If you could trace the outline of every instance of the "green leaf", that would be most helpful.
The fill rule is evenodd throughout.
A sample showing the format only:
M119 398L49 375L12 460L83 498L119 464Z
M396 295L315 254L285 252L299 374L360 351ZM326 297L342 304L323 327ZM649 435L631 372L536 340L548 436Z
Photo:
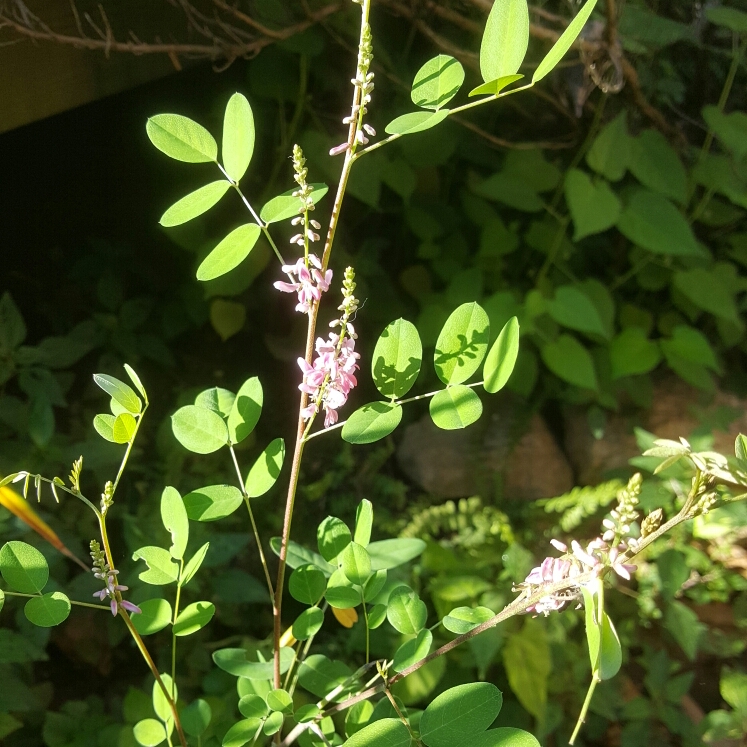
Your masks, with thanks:
M323 572L315 566L311 564L306 564L295 569L291 575L289 581L289 591L292 597L298 601L305 604L314 605L318 603L325 591L327 584L327 580Z
M443 430L453 430L465 428L478 420L483 412L482 404L478 396L473 390L466 386L459 384L447 388L437 393L431 400L429 406L429 411L434 424Z
M112 425L112 437L114 441L119 444L129 443L134 436L137 428L137 423L134 417L130 413L126 412L117 415Z
M179 200L166 210L159 221L163 227L174 227L185 223L203 214L219 202L222 197L230 187L230 183L223 179L208 184L188 194Z
M317 633L322 627L324 620L324 613L319 607L313 606L302 612L294 622L292 628L293 636L298 640L306 640Z
M460 635L468 632L481 624L494 617L495 613L487 607L479 607L473 608L464 606L453 609L442 621L444 628L455 634Z
M187 449L195 453L208 454L216 451L227 444L229 438L228 429L224 420L213 411L194 405L187 405L176 411L172 417L172 428L175 438Z
M256 662L246 659L247 651L242 648L229 648L215 651L212 656L214 663L221 669L235 676L244 677L251 680L269 680L273 678L274 666L273 660ZM280 666L281 674L287 672L295 659L295 655L293 649L283 646L280 650Z
M702 112L704 118L709 127L725 147L732 152L736 160L741 160L747 153L747 114L740 111L735 111L729 114L724 114L717 106L705 106Z
M688 658L693 661L697 653L700 640L706 630L706 626L700 622L695 612L678 601L672 601L666 607L664 614L664 626L674 638Z
M330 605L338 609L351 609L361 604L362 600L362 594L360 589L355 587L343 572L342 569L338 569L332 573L328 582L325 594L325 598Z
M391 402L374 402L363 406L354 412L346 422L342 429L342 439L349 443L358 444L373 443L391 434L401 422L402 414L402 407L398 404Z
M487 313L475 302L462 304L450 315L440 333L435 347L434 362L437 375L446 385L463 383L478 370L486 353L490 335L490 326Z
M152 704L157 716L163 721L167 722L167 727L170 732L173 727L173 718L171 708L168 701L165 696L161 687L157 681L154 681L152 689ZM178 702L178 689L176 685L168 674L161 673L161 679L166 689L171 695L174 702Z
M413 635L418 633L425 625L427 617L427 608L416 592L406 586L402 586L393 590L389 598L387 606L387 617L390 623L397 631L406 635Z
M697 364L710 369L717 373L721 370L712 347L703 333L696 329L683 325L678 325L672 331L672 337L668 339L661 339L660 346L671 366L672 358L678 358L693 364Z
M38 597L34 597L28 600L24 607L24 614L31 623L40 627L52 627L60 624L70 615L71 605L68 597L61 592L51 592Z
M639 327L629 327L616 336L610 343L609 348L612 378L616 379L628 376L640 375L651 371L657 366L661 359L661 353L657 344L647 338L646 331Z
M238 266L248 255L256 243L261 233L261 228L255 223L240 226L229 233L205 258L198 267L196 276L199 281L209 281L226 274Z
M255 141L255 130L252 109L246 98L241 93L235 93L230 98L225 111L224 119L222 149L223 165L229 177L237 184L244 175L252 158Z
M563 334L554 342L546 344L541 349L542 359L549 369L561 379L576 386L586 389L597 390L598 384L593 360L588 350L570 335Z
M215 607L212 603L203 601L192 603L179 613L173 628L174 635L179 636L184 636L189 635L201 629L210 622L215 612Z
M422 540L417 538L392 538L392 539L377 541L369 544L367 550L371 558L373 571L392 569L406 563L422 554L426 547L426 543Z
M746 435L739 433L735 440L735 454L736 458L742 461L747 461L747 437Z
M536 69L532 78L532 83L536 83L543 78L556 67L571 47L581 32L596 4L596 0L588 0L566 28Z
M344 742L344 747L408 747L411 743L410 735L406 727L401 720L394 718L384 718L367 725Z
M270 736L279 732L282 727L284 720L283 714L278 712L272 712L265 721L262 730L265 735Z
M17 592L28 594L40 594L49 579L49 570L47 562L41 552L30 545L20 541L13 540L4 544L0 550L0 573L8 585Z
M480 48L480 67L482 78L486 82L517 73L525 57L529 39L529 14L526 0L495 0L487 20Z
M667 601L671 601L680 590L682 586L688 579L690 575L690 569L685 554L675 549L668 549L656 559L656 563L661 583L661 589L662 597Z
M210 543L208 542L199 548L185 566L180 581L180 585L185 587L194 576L200 568L209 548Z
M652 253L676 256L703 256L703 251L699 246L686 219L669 200L662 196L647 190L640 189L635 191L621 215L617 225L619 229L629 240Z
M320 555L303 547L291 539L288 543L286 561L288 566L294 569L302 565L309 563L321 569L328 578L331 574L336 569ZM281 546L281 538L273 536L270 540L270 546L273 552L279 557Z
M462 65L453 57L441 54L425 63L417 73L412 84L411 97L414 105L427 109L438 110L454 97L463 84L465 75Z
M364 547L353 541L348 544L339 557L343 573L351 583L362 586L371 574L371 559Z
M358 732L368 724L374 711L374 705L369 701L360 701L354 705L349 709L345 719L345 734L349 737Z
M293 195L294 190L289 190L266 203L260 212L260 218L264 223L269 224L293 218L298 215L302 205L299 197ZM317 203L325 196L328 191L327 185L322 183L314 183L309 185L313 188L310 196L313 204Z
M281 471L285 456L285 446L283 438L277 438L270 443L262 453L251 468L246 479L245 490L249 498L260 497L269 491L275 483Z
M373 572L364 585L363 593L364 601L370 602L376 598L383 588L386 582L388 575L387 570L383 569Z
M631 139L627 133L626 120L626 110L623 110L616 118L603 127L593 142L586 155L586 161L590 168L613 182L618 181L623 177L629 164L631 148Z
M330 563L334 562L337 557L348 545L352 540L352 535L347 525L338 518L330 516L324 519L320 524L317 531L317 539L319 551L324 559Z
M138 391L146 402L146 404L148 400L146 391L138 375L131 366L125 363L124 367L128 375Z
M713 24L725 27L737 33L747 33L747 13L741 11L735 8L719 6L706 7L705 13L708 20Z
M281 688L279 688L270 692L266 697L266 701L268 706L272 711L287 714L291 714L293 711L293 702L291 697L287 691Z
M218 387L212 387L201 392L195 399L194 404L199 407L210 410L224 418L227 418L235 401L236 395L229 390Z
M739 314L733 293L722 281L720 277L715 273L702 268L696 268L686 271L676 272L673 277L673 285L696 306L720 318L730 321L739 322Z
M503 648L503 661L511 688L521 704L526 710L540 720L544 718L547 700L547 692L548 680L551 669L551 656L550 649L543 626L535 621L528 620L521 631L510 636Z
M184 503L189 519L206 522L221 519L231 514L241 505L243 498L239 489L231 485L211 485L192 492L183 497Z
M170 604L167 600L159 598L154 598L143 601L138 605L141 610L141 614L133 615L132 618L133 625L140 635L150 635L158 632L166 627L171 623L172 617L172 608Z
M342 661L332 660L323 655L315 654L307 657L299 668L298 679L300 685L318 698L323 698L344 683L353 674ZM336 698L344 697L345 689Z
M294 712L294 719L299 723L307 723L315 720L321 715L321 711L316 704L308 704L300 707ZM355 707L353 705L352 711Z
M162 722L152 718L147 718L136 723L133 728L133 734L136 742L144 747L155 747L166 740L166 731Z
M173 558L179 560L183 558L189 535L189 528L188 517L182 497L175 488L167 486L162 493L160 506L162 522L167 531L171 533L172 545L169 551Z
M180 718L182 726L185 732L191 736L198 737L202 735L207 729L212 719L212 709L207 701L198 698L180 711Z
M511 727L502 727L489 730L477 736L470 743L470 747L540 747L540 744L534 736L530 733L520 729Z
M117 443L114 437L113 429L114 423L116 419L114 415L106 414L99 414L94 417L93 422L94 428L101 437L110 442Z
M264 719L268 714L268 708L264 698L256 694L249 694L241 697L238 705L239 711L245 718L252 719Z
M621 203L605 181L599 179L595 184L587 174L577 169L571 169L566 173L565 186L565 195L574 224L574 242L587 236L604 231L616 224L621 212Z
M137 414L141 412L142 408L142 404L140 399L132 388L114 377L102 374L94 374L93 377L95 383L104 391L129 412Z
M372 374L375 385L383 397L401 398L410 390L419 375L422 359L422 344L417 330L413 324L401 318L387 325L377 341L372 358Z
M203 127L189 118L174 114L160 114L149 118L146 127L147 134L154 146L170 157L183 162L194 163L217 161L217 144L211 134Z
M687 175L685 169L676 152L661 133L656 130L650 129L644 131L632 141L629 165L629 169L642 185L651 190L683 204L687 201Z
M396 672L401 672L426 657L430 651L433 639L433 635L430 630L425 629L420 631L416 637L407 641L398 648L394 655L392 668Z
M519 348L519 323L516 317L512 317L504 326L492 346L486 358L483 370L484 388L488 393L496 393L504 387L512 373L518 356Z
M373 507L371 502L364 498L359 504L356 513L356 519L353 540L358 544L366 548L370 542L373 520Z
M599 676L602 681L610 679L618 673L621 667L622 661L622 653L620 641L616 631L609 617L605 611L602 617L602 621L600 635L600 661Z
M244 382L237 394L230 412L227 422L230 440L233 444L240 443L253 431L260 417L263 403L263 391L261 383L257 377L253 377Z
M412 134L427 130L439 124L449 116L449 109L439 109L438 111L432 112L414 112L405 114L396 118L387 125L385 129L386 133L392 135L403 135Z
M421 716L420 731L421 738L427 747L453 747L458 744L466 744L486 730L493 722L500 712L503 700L501 691L494 684L483 682L459 685L446 690L432 701Z
M137 560L141 559L145 561L148 566L148 570L144 571L139 574L139 578L144 582L153 585L166 585L176 581L179 573L179 567L177 563L173 561L170 553L166 550L162 548L154 546L147 546L136 550L133 554L132 559Z
M0 296L0 350L8 353L18 347L25 339L27 332L26 326L22 316L10 293L6 292Z
M523 78L523 74L515 74L501 77L491 81L484 83L470 91L468 95L470 97L481 95L498 95L504 89L511 84Z
M567 285L557 288L554 298L547 303L547 310L555 321L566 327L586 333L606 337L608 332L597 308L589 296L576 286Z
M387 607L385 604L376 604L368 611L368 617L369 629L372 630L376 629L381 626L386 619Z
M221 743L222 747L242 747L250 742L254 741L256 735L259 731L262 722L258 719L251 718L243 720L236 723L226 732Z
M747 717L747 675L746 673L725 668L722 671L720 681L720 693L722 697L734 710L739 717L744 721Z

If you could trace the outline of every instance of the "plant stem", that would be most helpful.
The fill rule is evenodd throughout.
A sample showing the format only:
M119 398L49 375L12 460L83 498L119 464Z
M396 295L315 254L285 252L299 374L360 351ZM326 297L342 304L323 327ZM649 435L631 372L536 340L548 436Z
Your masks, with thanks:
M370 663L370 631L369 622L366 603L364 599L362 607L363 611L364 619L366 630L366 664Z
M187 742L181 724L174 700L165 685L157 668L142 639L125 610L120 608L120 614L124 620L127 627L143 657L160 687L170 707L176 728L182 747L187 747Z
M598 672L594 672L587 694L572 735L569 741L569 745L574 745L576 739L585 720L595 689L600 680Z
M176 639L177 637L174 631L174 626L176 623L178 615L180 603L181 589L182 587L181 582L184 566L183 559L180 559L179 581L177 587L172 624L172 640L171 663L171 670L172 688L175 681L176 671Z
M229 448L244 501L247 508L252 528L260 559L263 569L271 601L274 599L274 591L269 571L255 519L251 505L250 499L247 493L233 446L231 445Z
M111 607L108 605L100 605L92 603L81 602L72 600L68 600L71 605L104 610L111 612ZM27 598L34 598L42 596L40 594L28 594L8 591L4 591L4 596L11 596Z
M405 726L413 742L420 747L423 747L422 741L418 739L413 732L411 727L408 721L399 708L388 686L385 686L385 694L397 715Z
M287 560L287 553L299 476L305 442L304 438L305 424L302 413L308 402L307 393L301 393L297 433L285 510L273 607L274 673L275 688L280 688L280 647L282 598ZM340 212L352 165L358 119L357 114L362 94L359 86L354 86L348 141L349 147L345 154L345 158L331 215L322 258L322 273L327 269L334 240ZM312 359L319 304L317 301L312 307L309 317L305 358L310 366ZM362 6L359 45L359 55L364 43L364 34L367 29L370 11L371 0L363 0Z

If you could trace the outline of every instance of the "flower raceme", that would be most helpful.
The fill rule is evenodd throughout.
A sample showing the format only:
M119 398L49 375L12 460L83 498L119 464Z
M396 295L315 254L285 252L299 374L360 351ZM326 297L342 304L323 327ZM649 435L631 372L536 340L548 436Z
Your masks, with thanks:
M341 340L339 335L333 332L329 332L329 339L317 338L315 348L317 356L311 366L302 357L297 360L303 374L303 381L298 388L309 395L311 402L302 412L303 419L308 420L318 413L320 406L325 412L325 428L332 425L338 421L337 410L344 405L351 390L358 383L354 372L359 368L357 361L361 356L354 351L355 340L353 326L348 323L346 329L347 335Z
M318 256L309 253L308 266L304 258L299 258L294 265L284 265L281 270L288 275L291 282L278 281L274 283L274 287L283 292L298 294L298 303L295 308L302 313L310 314L314 303L319 301L323 292L329 289L333 274L331 270L322 271L322 266Z
M93 596L98 597L102 602L109 597L112 615L116 616L121 608L131 613L140 614L142 610L134 604L121 598L121 592L128 590L128 586L116 584L118 571L112 569L105 572L95 572L93 576L105 582L105 588L99 591L94 592Z

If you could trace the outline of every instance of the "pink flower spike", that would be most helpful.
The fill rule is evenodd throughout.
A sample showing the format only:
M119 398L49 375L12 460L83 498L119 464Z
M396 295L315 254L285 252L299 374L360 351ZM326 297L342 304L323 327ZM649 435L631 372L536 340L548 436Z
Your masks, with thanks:
M118 613L118 605L116 599L112 598L110 604L112 615L116 617Z
M141 609L136 605L128 601L124 600L118 605L127 611L132 614L142 614Z
M562 553L566 553L568 549L567 545L555 539L551 539L550 544L557 550Z

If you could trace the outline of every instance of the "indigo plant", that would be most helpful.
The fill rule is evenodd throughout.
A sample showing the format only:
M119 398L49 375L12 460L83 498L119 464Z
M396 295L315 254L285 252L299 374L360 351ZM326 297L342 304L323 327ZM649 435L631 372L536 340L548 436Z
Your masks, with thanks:
M426 542L410 536L372 541L374 506L366 499L359 503L353 528L331 515L318 526L316 551L298 544L291 538L303 458L308 442L337 430L348 444L369 444L386 437L400 425L403 405L427 399L434 425L449 431L475 424L483 412L477 387L492 395L502 390L512 373L519 352L519 322L511 317L492 342L488 313L474 301L453 310L437 338L433 363L442 388L408 397L421 371L423 346L415 325L401 318L384 328L368 363L356 351L356 315L365 311L356 294L355 268L346 267L339 285L329 265L351 170L364 156L396 140L434 127L454 114L504 98L536 85L563 59L593 11L596 0L588 0L526 83L516 87L529 41L529 15L526 0L495 0L479 50L483 84L471 91L472 102L446 109L464 82L464 69L455 58L441 54L423 65L411 86L415 110L391 121L380 140L370 122L374 106L374 35L369 22L371 0L353 0L361 9L360 37L345 139L328 154L342 159L341 176L325 221L320 220L328 185L311 182L303 151L296 145L291 155L295 187L256 210L240 185L252 159L255 136L252 106L240 92L230 97L225 112L220 161L216 139L198 123L177 114L159 114L147 121L147 134L156 148L177 161L215 165L221 176L173 204L161 217L163 227L179 226L209 210L233 189L252 218L229 233L197 267L197 280L210 281L236 269L264 236L280 264L275 288L307 319L306 348L298 358L299 411L289 468L284 472L286 445L281 436L266 445L247 472L234 448L252 434L263 410L263 389L258 377L248 378L236 393L217 386L205 390L171 416L172 433L184 448L198 455L223 451L237 483L209 485L183 496L171 485L163 489L159 511L170 546L148 545L135 550L132 558L145 564L138 577L146 584L173 588L173 594L133 604L115 563L106 524L150 400L136 371L125 365L129 383L102 373L93 379L109 398L110 413L96 415L93 426L103 439L126 447L119 469L95 502L81 492L82 457L75 462L68 480L20 471L1 480L0 487L22 482L24 498L30 490L77 498L95 515L100 535L89 543L98 602L72 600L60 591L46 591L50 573L44 555L26 543L11 540L0 549L0 572L7 587L0 600L23 599L26 618L42 628L61 624L76 604L101 610L121 619L153 675L152 716L140 719L133 727L134 740L145 747L163 744L237 746L271 742L279 745L371 747L530 747L540 742L525 730L506 726L490 728L502 707L502 694L493 683L479 681L446 688L421 711L405 707L392 691L393 686L458 646L519 614L550 615L570 605L583 605L592 679L571 743L578 737L597 685L615 676L622 664L622 647L604 600L615 577L629 581L638 559L662 534L723 504L747 497L736 490L747 485L747 437L737 438L735 458L693 449L687 441L656 441L645 455L662 461L657 471L685 461L694 470L690 487L668 519L660 507L644 513L640 508L641 476L632 477L593 540L551 540L558 555L547 558L514 586L518 596L498 612L486 607L458 607L431 622L425 601L394 571L423 553ZM179 696L178 639L208 626L217 608L210 601L187 601L189 585L210 552L209 541L197 549L190 545L190 522L215 522L240 509L245 506L273 612L273 628L258 648L215 646L211 658L218 669L237 678L239 719L214 721L209 700ZM314 640L330 615L347 628L363 624L365 657L349 665L314 652ZM255 515L259 501L281 477L289 484L280 537L261 537ZM381 398L340 419L362 368L369 366ZM171 629L170 669L161 672L142 638L165 629ZM371 657L371 632L386 624L403 638L387 658ZM295 231L287 247L278 247L271 226L289 220ZM334 304L338 312L325 335L317 330L321 304ZM283 617L285 593L306 608L292 621ZM434 635L441 627L456 637L434 648ZM268 546L278 559L274 564L265 552Z

